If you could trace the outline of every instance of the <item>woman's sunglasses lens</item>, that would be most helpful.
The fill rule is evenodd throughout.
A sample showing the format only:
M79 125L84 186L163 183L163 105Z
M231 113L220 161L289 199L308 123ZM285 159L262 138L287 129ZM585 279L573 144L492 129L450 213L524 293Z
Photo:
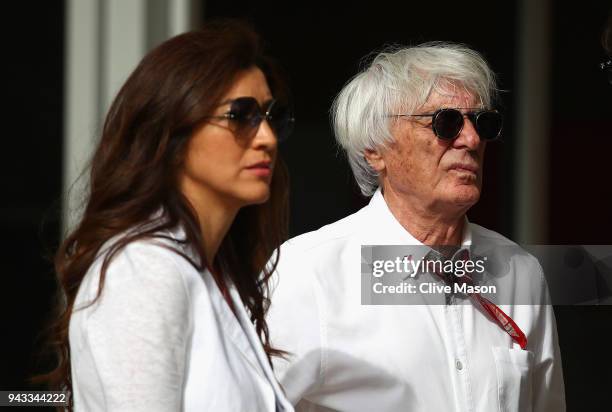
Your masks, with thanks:
M233 101L230 108L230 112L232 116L230 119L230 126L235 135L246 140L252 138L257 131L261 123L266 116L256 99L251 97L243 97ZM291 109L288 105L284 105L276 101L272 101L266 110L268 113L267 119L276 136L279 141L286 139L292 132L294 122Z
M495 111L484 111L477 115L476 122L476 127L479 134L482 139L487 140L492 140L498 137L501 131L502 127L502 117L500 113Z
M233 132L241 138L247 139L250 138L261 122L261 116L259 104L256 99L249 97L239 98L233 101L230 108L230 112L232 115L230 122Z
M455 139L463 127L463 117L462 113L454 109L442 109L435 114L433 121L433 128L436 135L440 138L448 140Z
M293 125L294 121L290 107L277 102L275 102L270 108L268 121L275 132L278 140L281 141L285 140L291 133L293 129Z

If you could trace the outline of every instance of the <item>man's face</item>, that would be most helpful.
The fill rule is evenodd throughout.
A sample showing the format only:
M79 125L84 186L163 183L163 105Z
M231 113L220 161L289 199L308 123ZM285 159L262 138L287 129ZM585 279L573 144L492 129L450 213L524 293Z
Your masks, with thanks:
M480 139L471 121L464 116L464 126L459 136L453 141L442 140L435 136L431 127L432 117L398 117L392 124L391 131L395 139L393 143L379 152L382 170L379 170L385 192L392 191L394 196L410 201L410 204L428 213L449 213L464 212L477 202L480 196L482 181L482 169L485 146L485 142ZM480 107L476 99L461 87L448 92L433 92L424 106L417 110L414 114L432 113L441 108L473 108ZM376 162L372 163L376 170Z

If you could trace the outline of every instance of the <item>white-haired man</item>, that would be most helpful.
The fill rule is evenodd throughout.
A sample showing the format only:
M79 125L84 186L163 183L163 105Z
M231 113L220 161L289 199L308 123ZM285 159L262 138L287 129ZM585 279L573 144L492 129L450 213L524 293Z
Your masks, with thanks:
M290 400L297 405L297 410L320 411L565 411L563 379L554 316L539 263L527 253L516 253L516 245L498 234L467 221L465 212L478 201L481 191L483 159L487 140L497 139L502 127L501 115L492 107L496 88L494 75L478 53L458 44L432 43L382 52L343 88L333 105L333 120L337 141L345 151L362 194L373 197L367 207L339 221L286 242L282 247L268 320L273 347L288 351L287 357L275 359L275 368ZM504 300L496 304L476 293L458 295L446 293L442 304L364 305L362 276L362 245L422 245L446 258L479 245L488 246L504 267L502 291L528 289L518 306ZM435 278L442 284L460 276Z

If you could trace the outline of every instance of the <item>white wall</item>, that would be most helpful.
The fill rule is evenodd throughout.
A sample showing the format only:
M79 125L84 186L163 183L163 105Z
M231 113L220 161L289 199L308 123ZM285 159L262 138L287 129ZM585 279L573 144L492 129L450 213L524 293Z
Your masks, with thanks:
M78 220L87 192L86 166L93 152L106 111L119 88L147 51L163 40L197 26L199 19L198 2L194 0L66 0L66 34L65 88L63 186L64 191L63 214L63 228L66 233Z

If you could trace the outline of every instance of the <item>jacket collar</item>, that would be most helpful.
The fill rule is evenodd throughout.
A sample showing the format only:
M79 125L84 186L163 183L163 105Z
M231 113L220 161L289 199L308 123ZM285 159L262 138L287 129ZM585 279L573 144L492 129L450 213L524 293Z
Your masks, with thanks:
M244 304L240 298L234 285L227 279L230 295L236 315L232 310L227 303L209 270L206 269L199 273L205 283L214 309L219 319L224 332L252 367L256 369L259 374L263 375L253 344L246 334L248 327L244 322L240 320L240 316L248 316L241 314L245 311ZM185 243L186 236L183 228L179 226L171 230L166 233L177 242L174 246L195 262L199 262L199 258L193 249L189 244Z

